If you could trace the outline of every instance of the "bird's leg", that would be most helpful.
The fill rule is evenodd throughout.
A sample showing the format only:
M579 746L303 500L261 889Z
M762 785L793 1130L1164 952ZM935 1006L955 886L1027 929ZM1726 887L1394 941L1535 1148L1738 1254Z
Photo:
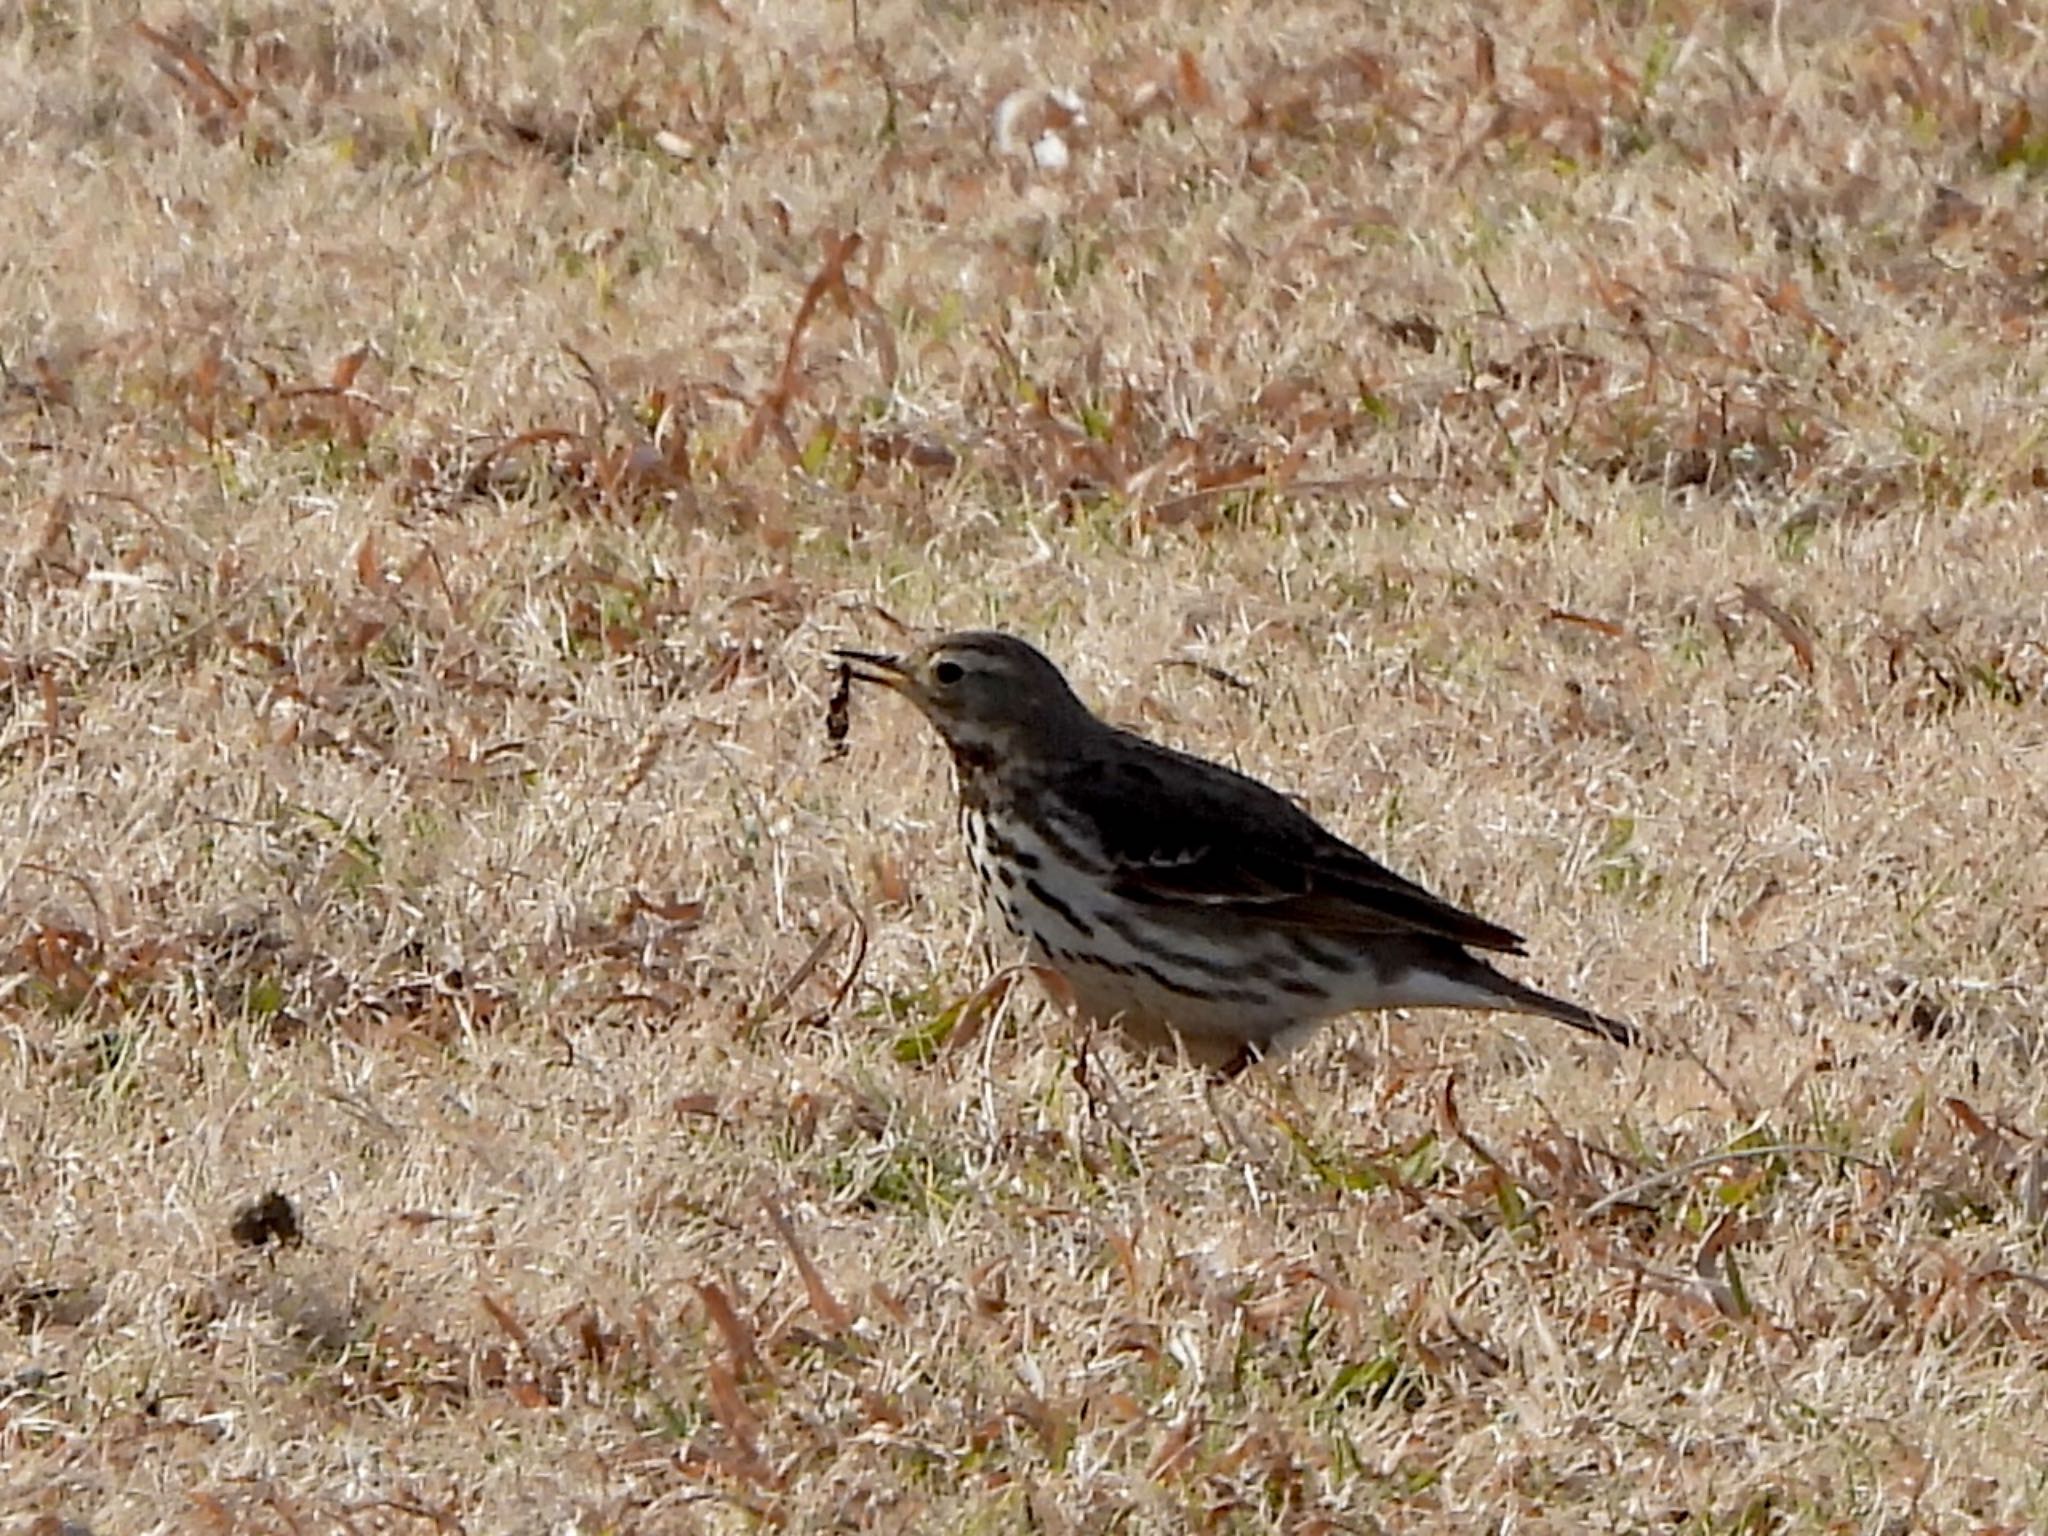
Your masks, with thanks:
M1264 1059L1264 1052L1250 1041L1239 1046L1236 1052L1214 1069L1215 1076L1221 1081L1230 1082Z
M1094 1030L1084 1023L1078 1034L1076 1055L1071 1075L1089 1104L1091 1116L1098 1116L1103 1112L1104 1100L1097 1090L1092 1052Z
M1135 1155L1137 1143L1135 1129L1114 1076L1105 1068L1099 1067L1092 1048L1097 1034L1092 1027L1082 1033L1073 1071L1074 1078L1086 1097L1092 1120L1105 1120L1112 1132L1121 1137Z
M1202 1083L1202 1091L1204 1102L1214 1117L1226 1141L1240 1154L1254 1154L1255 1150L1223 1099L1220 1091L1225 1081L1220 1074L1210 1073Z

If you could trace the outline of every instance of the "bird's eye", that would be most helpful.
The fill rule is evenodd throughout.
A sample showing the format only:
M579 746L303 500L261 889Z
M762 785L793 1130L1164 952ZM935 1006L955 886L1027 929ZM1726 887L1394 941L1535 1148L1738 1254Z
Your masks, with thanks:
M964 677L964 668L957 663L950 661L941 661L933 667L932 674L935 680L942 685L950 686L959 682Z

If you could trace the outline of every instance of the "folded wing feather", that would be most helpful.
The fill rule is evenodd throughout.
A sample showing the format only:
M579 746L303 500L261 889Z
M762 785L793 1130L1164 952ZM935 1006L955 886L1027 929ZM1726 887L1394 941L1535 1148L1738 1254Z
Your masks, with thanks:
M1241 908L1248 919L1335 934L1429 933L1475 948L1511 954L1524 952L1520 936L1444 901L1331 834L1286 798L1251 779L1129 736L1144 750L1073 766L1058 791L1099 829L1121 893L1134 900Z

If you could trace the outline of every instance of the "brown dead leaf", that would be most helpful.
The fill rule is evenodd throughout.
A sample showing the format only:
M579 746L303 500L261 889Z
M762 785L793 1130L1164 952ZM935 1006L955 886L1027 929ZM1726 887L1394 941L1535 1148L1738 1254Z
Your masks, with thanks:
M1765 618L1779 633L1791 649L1801 670L1811 677L1815 670L1815 648L1810 628L1800 619L1778 604L1756 586L1744 582L1738 588L1743 607Z
M812 1310L831 1332L837 1334L845 1332L855 1320L852 1312L836 1298L802 1244L779 1200L770 1195L762 1204L776 1233L790 1253L800 1275Z
M699 1281L694 1286L707 1314L723 1340L731 1357L734 1369L744 1373L755 1373L763 1369L754 1331L740 1315L723 1289L713 1281Z
M1612 638L1623 639L1632 638L1629 631L1613 622L1550 607L1545 614L1546 621L1561 623L1582 627Z

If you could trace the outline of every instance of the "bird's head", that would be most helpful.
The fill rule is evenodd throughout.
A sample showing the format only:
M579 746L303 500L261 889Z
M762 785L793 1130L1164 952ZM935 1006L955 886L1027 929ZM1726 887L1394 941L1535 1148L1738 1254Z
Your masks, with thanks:
M1030 644L1001 632L975 631L943 635L920 644L899 656L848 650L834 652L860 680L884 685L915 703L965 765L985 757L1055 746L1096 722L1053 663Z

